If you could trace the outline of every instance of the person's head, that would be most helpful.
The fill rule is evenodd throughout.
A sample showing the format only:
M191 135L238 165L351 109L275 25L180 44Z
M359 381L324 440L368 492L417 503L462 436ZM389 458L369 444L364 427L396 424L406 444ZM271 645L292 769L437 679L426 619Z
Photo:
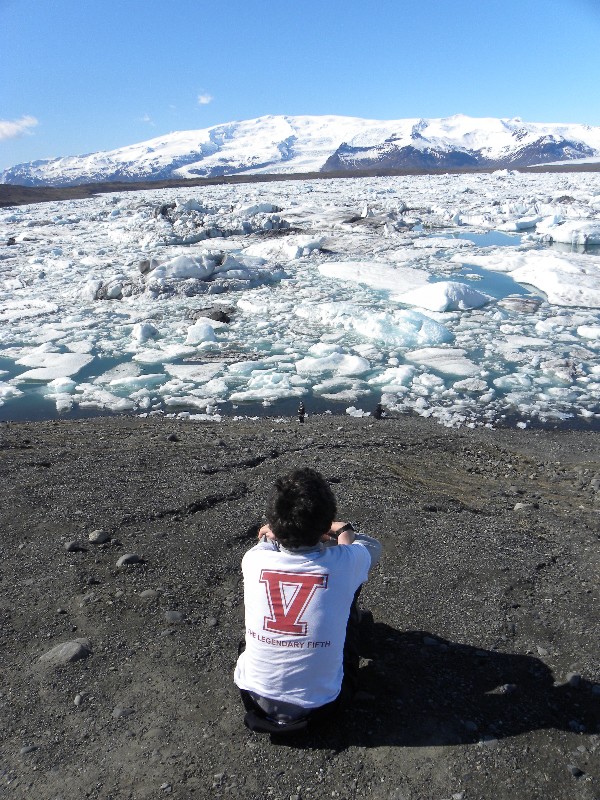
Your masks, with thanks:
M303 468L277 478L268 498L266 515L269 526L277 538L286 546L292 547L311 546L316 544L324 533L328 531L335 518L337 509L335 497L328 483L321 474L311 468Z

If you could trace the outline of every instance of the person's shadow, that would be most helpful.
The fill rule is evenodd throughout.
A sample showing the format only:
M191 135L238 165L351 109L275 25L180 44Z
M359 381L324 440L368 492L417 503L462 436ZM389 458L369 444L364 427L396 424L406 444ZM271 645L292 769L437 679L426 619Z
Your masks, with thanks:
M571 683L557 685L549 668L540 660L531 656L506 654L451 642L424 631L401 632L383 623L375 623L363 638L361 654L367 661L360 670L359 689L351 706L322 730L308 731L285 740L288 744L299 747L324 747L341 750L349 746L433 746L462 744L511 737L532 730L550 728L580 732L597 733L600 729L600 697L586 678L572 678Z

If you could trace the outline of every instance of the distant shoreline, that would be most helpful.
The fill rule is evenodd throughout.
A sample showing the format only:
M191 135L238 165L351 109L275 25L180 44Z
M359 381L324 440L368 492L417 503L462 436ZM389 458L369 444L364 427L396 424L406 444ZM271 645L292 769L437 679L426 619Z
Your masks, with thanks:
M37 203L88 198L104 193L124 192L173 188L188 188L219 185L329 179L340 179L451 174L490 174L499 170L495 168L488 168L426 169L371 169L348 171L293 173L228 175L219 177L149 181L92 183L61 187L51 186L42 186L36 187L8 184L0 184L0 208L4 208ZM541 173L600 172L600 162L589 164L540 165L528 167L517 167L514 171L524 173Z

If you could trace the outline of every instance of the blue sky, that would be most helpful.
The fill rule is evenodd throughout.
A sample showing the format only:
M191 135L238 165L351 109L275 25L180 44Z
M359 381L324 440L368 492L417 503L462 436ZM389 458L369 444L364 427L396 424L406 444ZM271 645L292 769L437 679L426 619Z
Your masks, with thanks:
M307 0L296 3L247 0L0 0L0 169L25 161L115 148L178 130L194 129L269 114L339 114L380 119L448 116L459 112L473 116L518 117L535 122L579 122L600 126L600 0L374 0L368 5L361 0Z

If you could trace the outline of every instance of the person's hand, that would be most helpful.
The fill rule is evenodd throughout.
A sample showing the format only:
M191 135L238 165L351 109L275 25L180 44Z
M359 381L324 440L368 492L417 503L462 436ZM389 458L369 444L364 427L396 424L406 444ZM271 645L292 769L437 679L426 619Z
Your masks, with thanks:
M339 544L352 544L355 538L355 533L350 524L350 523L342 521L334 521L331 526L330 530L331 531L324 535L323 539L335 540ZM345 528L349 528L346 530L342 530ZM343 531L340 534L339 531Z
M261 540L264 536L267 540L272 541L277 540L275 535L270 528L269 525L263 525L258 532L258 539Z

